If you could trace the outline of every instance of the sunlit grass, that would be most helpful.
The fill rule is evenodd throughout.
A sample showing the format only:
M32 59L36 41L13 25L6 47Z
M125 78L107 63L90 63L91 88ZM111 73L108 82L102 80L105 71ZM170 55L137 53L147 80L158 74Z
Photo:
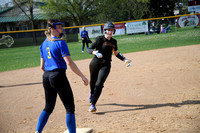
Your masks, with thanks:
M155 49L165 48L169 47L173 47L189 45L200 44L200 29L199 27L195 29L193 28L186 28L184 31L184 28L176 32L172 32L164 34L154 34L148 35L142 34L128 35L118 36L114 36L115 40L116 38L118 42L118 49L121 53L125 53L141 51ZM24 68L39 66L40 60L40 55L39 46L28 46L26 47L20 47L14 48L0 49L0 72L19 69ZM85 53L82 53L81 50L82 46L81 41L77 42L67 43L73 60L79 60L83 59L92 58L93 56L87 53L85 48Z

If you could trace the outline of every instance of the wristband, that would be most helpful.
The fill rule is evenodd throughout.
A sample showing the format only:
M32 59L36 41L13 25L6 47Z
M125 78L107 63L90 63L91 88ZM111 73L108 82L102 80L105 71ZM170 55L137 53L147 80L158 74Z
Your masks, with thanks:
M119 51L118 54L117 53L116 57L123 61L125 58Z

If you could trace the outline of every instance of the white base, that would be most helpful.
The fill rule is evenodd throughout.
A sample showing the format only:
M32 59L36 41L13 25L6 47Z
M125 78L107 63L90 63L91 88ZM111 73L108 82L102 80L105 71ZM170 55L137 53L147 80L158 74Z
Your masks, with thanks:
M76 128L76 133L92 133L93 129L91 128ZM64 133L69 133L67 129Z

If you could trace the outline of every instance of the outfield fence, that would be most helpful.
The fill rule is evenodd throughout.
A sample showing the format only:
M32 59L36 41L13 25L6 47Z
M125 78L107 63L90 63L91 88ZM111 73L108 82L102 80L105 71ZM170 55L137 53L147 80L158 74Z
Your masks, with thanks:
M160 28L161 26L165 27L163 32L161 33L175 32L182 28L191 26L196 27L196 26L200 26L200 13L196 13L194 14L189 14L173 16L146 19L134 20L130 21L114 22L114 23L116 27L116 34L114 35L121 35L119 36L125 35L144 34L148 35L155 34L159 34L161 30ZM44 33L45 29L36 29L32 30L14 31L0 32L0 49L2 48L15 47L30 46L39 45L44 41L46 37ZM64 27L64 31L65 35L64 37L67 42L76 42L80 41L80 32L83 25L82 26ZM101 23L103 24L84 25L89 34L89 38L94 38L99 35L103 35L103 27L105 23ZM7 44L12 42L10 40L2 39L2 38L6 36L11 36L15 42L11 45L7 45Z

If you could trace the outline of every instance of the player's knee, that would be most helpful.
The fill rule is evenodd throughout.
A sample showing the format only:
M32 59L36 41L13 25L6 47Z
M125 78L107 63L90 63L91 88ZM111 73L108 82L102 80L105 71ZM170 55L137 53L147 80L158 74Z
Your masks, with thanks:
M66 111L66 113L69 113L74 114L75 110L74 108L67 108Z
M53 110L45 108L42 110L45 111L50 115L53 111Z
M104 86L102 82L98 82L95 84L95 88L103 88Z
M48 112L49 114L49 115L53 112L54 108L54 106L45 106L44 111Z

